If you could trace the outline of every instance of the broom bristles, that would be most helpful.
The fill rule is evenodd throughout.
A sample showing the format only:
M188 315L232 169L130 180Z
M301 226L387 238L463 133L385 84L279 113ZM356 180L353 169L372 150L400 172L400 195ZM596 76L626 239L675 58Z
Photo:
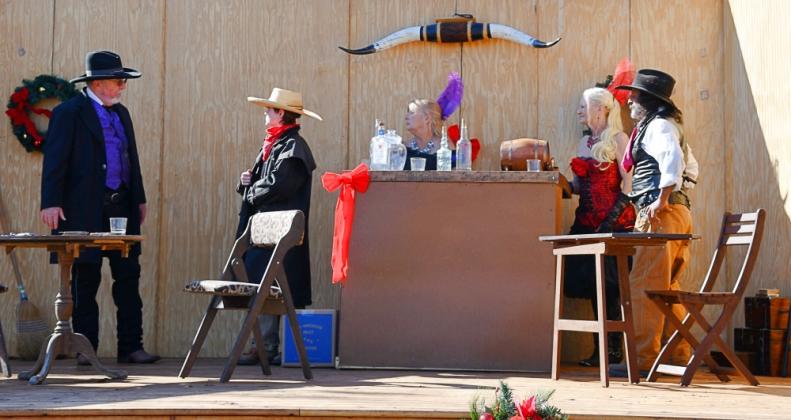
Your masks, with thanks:
M47 324L41 316L37 307L31 301L20 301L17 310L17 353L20 358L24 360L34 360L37 358L42 346L50 333L50 330Z

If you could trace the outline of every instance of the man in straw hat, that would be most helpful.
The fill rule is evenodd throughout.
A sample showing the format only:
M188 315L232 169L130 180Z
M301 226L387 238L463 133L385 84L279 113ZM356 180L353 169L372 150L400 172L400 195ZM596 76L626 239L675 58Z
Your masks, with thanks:
M631 90L629 105L632 119L637 121L622 161L625 171L632 171L632 192L628 194L638 210L635 231L689 234L693 231L689 200L686 194L685 175L694 169L693 179L697 177L697 165L683 137L682 114L670 98L675 84L673 77L659 70L643 69L637 72L634 83L616 88ZM645 295L644 290L680 289L681 276L689 260L689 241L670 241L663 247L639 247L634 258L630 280L638 367L644 377L659 353L663 333L664 317ZM683 342L672 355L673 363L685 365L691 354L689 343ZM612 374L625 376L627 368L623 364L612 366ZM685 312L678 304L673 309L682 320Z
M285 210L300 210L305 214L306 220L303 244L293 248L285 255L284 268L296 308L303 308L311 303L311 288L308 228L312 179L312 173L316 167L312 153L305 139L299 134L300 126L297 121L303 114L322 121L319 115L304 108L301 93L274 87L268 99L248 97L249 102L265 108L266 137L251 169L242 172L237 190L242 196L239 222L236 237L241 236L251 216L258 212ZM265 346L270 364L280 364L278 328L279 317L271 315L262 315L260 321L264 343L256 343ZM262 277L271 256L272 249L252 248L245 256L245 264L251 281L258 282ZM238 363L244 365L259 364L257 352L254 348L242 355Z
M45 145L41 189L41 220L53 230L53 234L63 231L109 232L109 217L127 218L126 233L140 235L140 226L146 217L146 200L133 127L129 112L120 102L127 80L141 77L140 72L123 66L119 55L109 51L94 51L86 55L86 72L70 82L86 82L82 94L62 103L53 110ZM140 265L139 260L141 249L139 244L133 247L127 258L122 258L119 251L82 250L72 269L72 291L74 298L73 327L76 332L85 335L96 350L99 343L99 312L96 297L101 279L102 257L109 258L113 280L112 293L117 309L118 363L153 363L161 358L144 351L142 341L142 302L139 292ZM82 365L91 363L86 356L78 355L78 363Z

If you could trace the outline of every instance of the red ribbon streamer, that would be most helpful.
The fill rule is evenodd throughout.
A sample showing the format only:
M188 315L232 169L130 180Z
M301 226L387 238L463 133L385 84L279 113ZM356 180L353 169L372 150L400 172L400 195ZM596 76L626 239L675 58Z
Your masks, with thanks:
M332 277L332 284L339 283L345 285L348 272L348 252L354 214L356 192L363 193L367 191L370 181L369 167L362 163L354 169L340 174L328 172L322 175L321 181L325 190L332 192L340 188L340 194L336 203L331 264L333 272Z

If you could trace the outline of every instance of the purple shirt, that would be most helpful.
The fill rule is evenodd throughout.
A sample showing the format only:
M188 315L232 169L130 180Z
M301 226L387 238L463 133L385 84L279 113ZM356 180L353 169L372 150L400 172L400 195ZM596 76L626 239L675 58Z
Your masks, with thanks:
M129 185L130 177L128 153L128 143L123 126L117 113L108 108L106 108L94 99L92 94L89 90L92 104L97 114L103 132L105 145L106 159L106 177L105 184L109 189L117 190L123 184Z

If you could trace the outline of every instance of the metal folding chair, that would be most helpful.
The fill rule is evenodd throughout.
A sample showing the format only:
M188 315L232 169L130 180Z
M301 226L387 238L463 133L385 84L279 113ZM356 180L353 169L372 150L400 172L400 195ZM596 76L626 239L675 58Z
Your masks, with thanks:
M220 377L220 382L228 382L252 331L257 343L263 343L257 317L262 314L287 315L296 344L305 378L312 379L312 374L283 265L284 256L293 247L302 243L305 226L305 216L300 210L286 211L259 213L251 218L242 236L237 239L222 272L221 280L198 280L190 282L185 288L185 292L212 294L212 298L178 376L186 378L189 374L216 314L220 310L245 310L247 313L233 348ZM243 259L244 253L251 247L274 247L273 253L263 277L256 283L249 283ZM266 375L270 375L271 371L262 345L257 345L257 349L262 371Z

